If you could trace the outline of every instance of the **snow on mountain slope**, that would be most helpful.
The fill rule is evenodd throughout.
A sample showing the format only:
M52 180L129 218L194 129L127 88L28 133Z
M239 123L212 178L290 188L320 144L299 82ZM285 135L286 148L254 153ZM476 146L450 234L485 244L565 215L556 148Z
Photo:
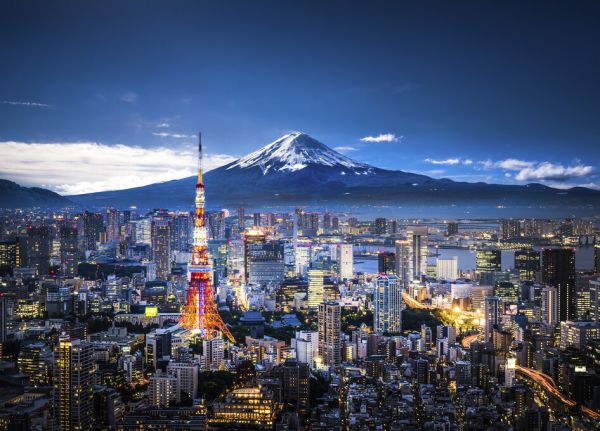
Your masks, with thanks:
M310 165L318 165L334 167L349 170L356 174L369 174L372 170L371 166L356 162L345 156L333 150L302 132L294 132L283 136L270 144L241 158L229 165L226 169L259 167L264 175L270 172L279 171L285 171L292 172L301 170Z

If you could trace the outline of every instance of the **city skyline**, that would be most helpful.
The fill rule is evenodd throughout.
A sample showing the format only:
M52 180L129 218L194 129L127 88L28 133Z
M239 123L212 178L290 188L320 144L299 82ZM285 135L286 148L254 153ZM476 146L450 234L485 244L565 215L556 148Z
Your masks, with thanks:
M295 129L306 132L353 159L382 168L401 170L463 181L520 184L539 182L561 188L579 185L598 188L596 172L600 157L595 149L600 133L596 122L599 60L594 50L599 38L595 25L600 11L592 2L572 5L561 3L476 5L435 3L415 5L382 2L372 7L353 2L297 5L263 3L256 5L181 2L178 9L159 2L94 5L37 5L34 9L21 2L2 5L3 78L0 88L0 177L28 186L44 186L64 194L70 194L130 187L194 175L194 137L200 127L206 135L207 170L234 160ZM77 164L86 174L66 168Z

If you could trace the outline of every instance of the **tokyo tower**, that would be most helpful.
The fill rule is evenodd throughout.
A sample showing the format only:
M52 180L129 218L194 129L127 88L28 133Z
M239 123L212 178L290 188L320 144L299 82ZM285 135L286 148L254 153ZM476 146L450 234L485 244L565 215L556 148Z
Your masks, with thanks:
M205 209L205 195L202 174L202 149L201 136L199 132L199 141L198 152L199 156L198 177L196 187L195 210L195 217L193 233L193 247L191 260L188 265L189 287L187 293L187 301L181 314L179 324L204 338L210 339L216 337L219 331L233 343L234 338L219 314L215 303L212 282L212 275L213 269L209 259Z

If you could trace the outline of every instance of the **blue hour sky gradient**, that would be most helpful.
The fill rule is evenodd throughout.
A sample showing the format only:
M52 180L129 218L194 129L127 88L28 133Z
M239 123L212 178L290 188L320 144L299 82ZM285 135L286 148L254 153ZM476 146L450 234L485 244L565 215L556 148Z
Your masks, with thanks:
M288 131L301 130L354 159L388 169L398 169L458 180L521 184L539 182L564 188L579 185L600 188L600 44L600 3L591 1L490 2L284 1L4 1L0 5L0 176L26 185L41 185L66 194L130 187L194 174L194 134L202 129L210 169L264 146Z

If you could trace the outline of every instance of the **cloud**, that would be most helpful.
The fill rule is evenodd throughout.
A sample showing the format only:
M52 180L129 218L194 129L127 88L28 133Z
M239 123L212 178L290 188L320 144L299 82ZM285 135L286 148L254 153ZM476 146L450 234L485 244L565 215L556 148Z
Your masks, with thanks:
M176 133L160 132L153 132L152 134L155 136L182 139L189 138L193 138L196 136L192 135L189 135Z
M360 139L363 142L379 143L380 142L396 142L404 137L402 136L398 137L397 138L395 134L391 133L388 133L384 134L380 134L377 136L367 136Z
M171 127L171 124L167 122L161 122L156 125L157 128L167 128Z
M509 158L509 159L502 160L495 163L495 167L507 170L515 171L519 171L530 168L534 166L535 162L526 161L522 160Z
M16 101L0 100L0 104L10 105L15 106L19 106L38 107L51 107L51 105L36 102L20 101Z
M593 171L592 166L582 165L581 164L573 166L564 166L560 164L555 164L548 162L544 162L534 166L526 167L520 170L514 178L520 181L529 181L533 180L548 181L564 181L575 178L578 178L590 175Z
M134 104L137 102L139 97L137 93L130 91L121 95L120 98L123 101L127 103Z
M356 151L357 149L357 148L349 146L337 146L339 147L334 147L334 150L339 152L343 152Z
M65 195L122 189L187 177L195 174L197 167L197 153L188 149L150 148L122 145L109 145L93 142L34 143L7 141L0 143L0 152L3 156L0 162L0 177L9 179L21 184L45 187ZM226 154L205 154L202 167L207 171L231 162L237 158Z
M473 160L469 159L464 159L463 162L464 165L471 165L473 164Z
M437 160L428 158L423 161L436 165L457 165L461 163L461 159L459 158L450 158L442 160Z

